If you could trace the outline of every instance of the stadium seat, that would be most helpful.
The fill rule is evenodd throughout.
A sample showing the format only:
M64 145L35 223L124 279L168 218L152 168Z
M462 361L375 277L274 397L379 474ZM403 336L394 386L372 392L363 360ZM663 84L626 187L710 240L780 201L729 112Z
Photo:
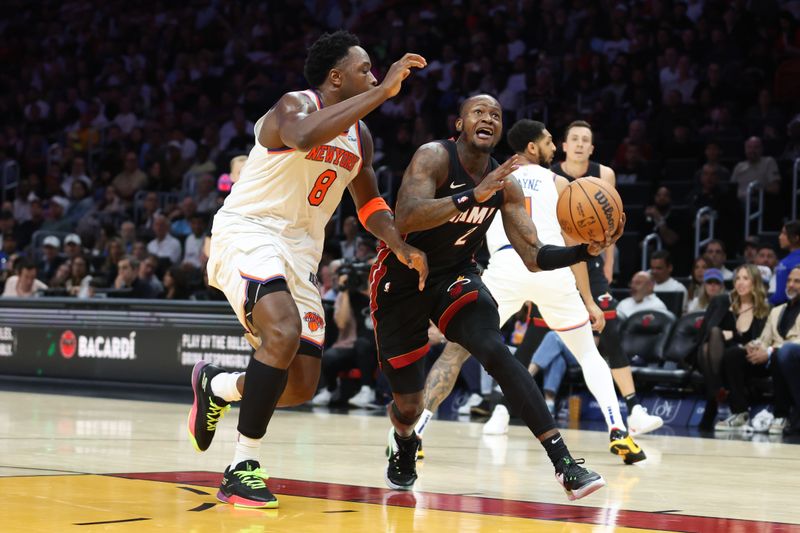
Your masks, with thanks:
M673 313L676 317L680 317L683 313L684 299L683 293L678 291L659 291L654 294L666 305L668 310Z
M669 314L658 311L640 311L627 318L621 327L620 336L622 350L634 363L639 362L639 366L654 364L660 364L663 360L665 349L675 318Z

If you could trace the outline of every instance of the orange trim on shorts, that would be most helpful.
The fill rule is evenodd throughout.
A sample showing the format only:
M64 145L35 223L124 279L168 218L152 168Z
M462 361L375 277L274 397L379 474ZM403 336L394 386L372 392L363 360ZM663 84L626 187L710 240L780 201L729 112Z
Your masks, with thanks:
M239 269L239 273L242 278L250 281L254 281L262 284L279 278L285 280L285 276L282 274L278 274L264 278L260 278L243 272Z
M319 342L311 338L302 335L301 334L300 339L310 343L320 348L324 347L324 342Z
M391 209L382 197L378 196L370 200L358 210L358 219L365 228L367 227L367 221L371 215L379 211L387 211L391 213Z

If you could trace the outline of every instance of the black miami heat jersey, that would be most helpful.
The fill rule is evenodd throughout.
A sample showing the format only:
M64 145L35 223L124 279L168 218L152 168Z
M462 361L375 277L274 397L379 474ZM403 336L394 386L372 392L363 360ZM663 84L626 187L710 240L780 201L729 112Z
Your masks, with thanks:
M604 257L602 254L592 258L587 264L591 293L596 297L608 292L609 285L604 273ZM581 177L595 177L600 178L601 165L595 161L590 161L586 172ZM561 163L556 163L551 166L551 169L554 173L564 177L571 182L576 179L564 172Z
M471 267L475 265L474 256L480 246L493 219L503 202L503 192L499 191L485 203L475 205L466 211L457 213L449 220L440 226L426 230L408 234L405 240L409 244L426 252L431 277ZM437 141L447 150L449 157L449 166L448 179L435 191L435 198L447 198L474 188L477 184L459 162L455 140ZM393 254L387 261L388 267L399 266L408 272L407 266L402 266ZM499 164L491 157L482 177L495 169ZM415 278L417 271L412 271Z

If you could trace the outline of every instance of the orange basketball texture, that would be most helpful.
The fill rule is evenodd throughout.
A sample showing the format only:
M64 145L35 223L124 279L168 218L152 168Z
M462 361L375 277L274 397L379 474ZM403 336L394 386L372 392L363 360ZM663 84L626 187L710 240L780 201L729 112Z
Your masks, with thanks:
M614 188L599 178L587 177L572 181L560 194L557 204L557 215L562 231L579 242L602 241L606 230L610 228L612 233L617 229L623 210L621 198Z

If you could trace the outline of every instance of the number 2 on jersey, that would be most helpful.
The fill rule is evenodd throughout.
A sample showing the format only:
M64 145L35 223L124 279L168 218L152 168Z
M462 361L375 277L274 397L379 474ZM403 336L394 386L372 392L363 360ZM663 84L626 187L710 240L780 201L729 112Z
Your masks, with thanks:
M478 226L475 226L467 231L467 232L455 241L454 245L458 246L462 246L466 244L466 240L469 235L478 229Z
M313 206L318 206L323 202L328 190L336 179L337 175L336 171L332 169L328 169L320 174L317 178L308 197L309 204Z

